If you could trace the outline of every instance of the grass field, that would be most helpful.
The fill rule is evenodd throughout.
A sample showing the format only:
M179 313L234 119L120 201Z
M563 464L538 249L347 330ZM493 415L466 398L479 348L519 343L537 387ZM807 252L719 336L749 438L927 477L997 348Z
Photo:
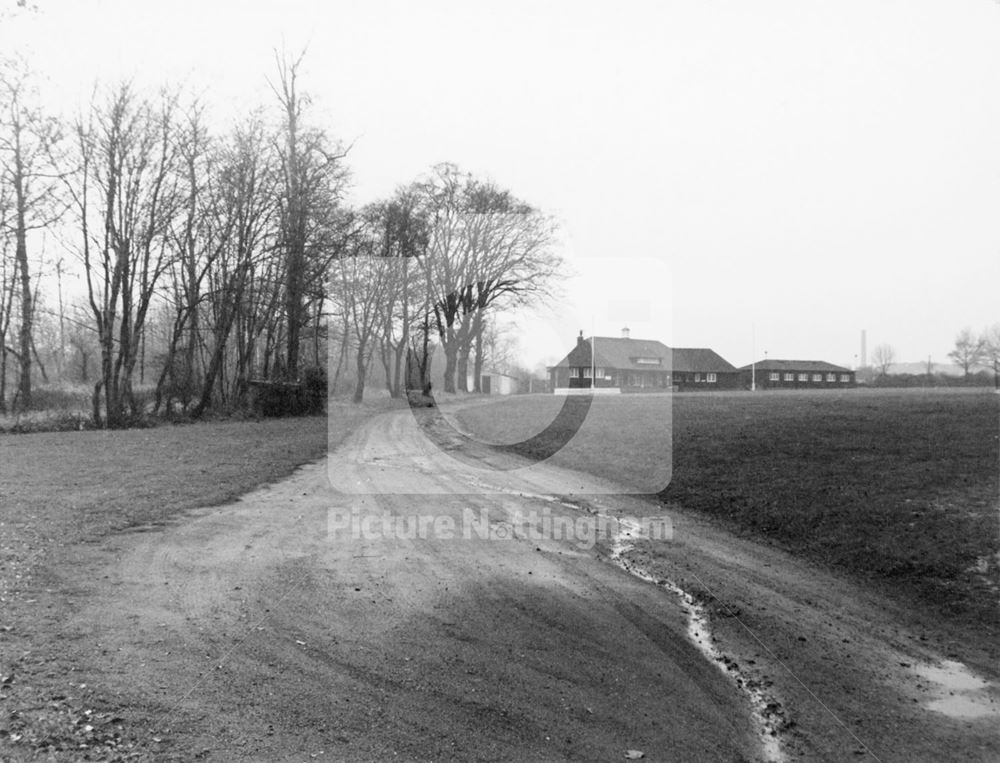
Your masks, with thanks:
M186 509L222 503L291 473L297 466L323 456L329 444L372 413L370 409L336 405L331 411L329 432L326 416L248 421L227 421L180 425L165 425L150 429L0 435L0 600L28 584L32 569L60 546L100 537L125 526L159 523Z
M546 427L559 413L565 401L570 405L584 403L585 414L568 417L567 426L573 427L572 438L548 460L553 464L609 479L636 492L658 492L670 481L672 461L671 456L673 404L671 395L629 395L596 397L587 411L584 399L574 396L536 395L494 399L490 405L460 407L452 414L458 426L480 439L512 448L515 452L538 457L552 449L546 444L562 437L567 427ZM581 415L585 415L581 425L575 429Z
M672 477L655 488L662 500L720 519L738 531L776 542L793 552L907 596L941 613L996 624L1000 578L1000 500L998 496L1000 397L986 391L848 390L843 391L689 394L666 397L623 396L609 399L598 412L604 437L588 436L552 460L631 486L650 485L649 475L670 473L664 462L672 460ZM512 442L535 433L560 403L556 399L537 396L507 399L492 405L466 408L456 413L462 427L494 442ZM642 440L651 420L662 421L672 402L672 448Z

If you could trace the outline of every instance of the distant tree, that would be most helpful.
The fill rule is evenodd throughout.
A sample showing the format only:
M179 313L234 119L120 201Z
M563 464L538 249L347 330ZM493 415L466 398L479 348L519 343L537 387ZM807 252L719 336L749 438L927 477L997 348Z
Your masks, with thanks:
M515 325L511 323L501 324L494 318L485 321L480 349L482 357L477 354L477 367L482 368L487 367L490 371L527 377L531 372L517 365L518 342Z
M333 284L331 297L339 314L345 315L350 340L354 346L356 367L354 402L362 403L367 375L379 338L379 333L385 323L386 309L391 310L394 300L387 300L387 296L396 290L399 279L399 266L405 263L405 259L382 256L382 226L381 211L377 205L364 208L359 215L358 227L347 249L347 256L341 258L332 266Z
M896 353L894 348L888 344L880 344L874 348L872 355L872 366L877 369L879 377L885 377L888 373L890 367L896 358Z
M1000 323L995 323L984 331L981 339L983 344L984 360L991 364L994 372L994 376L995 386L1000 390Z
M67 341L73 351L75 358L75 369L70 378L74 378L84 384L90 383L92 378L91 367L95 357L99 356L99 349L97 344L96 333L90 326L74 324L69 333Z
M969 377L972 367L982 362L985 357L985 343L983 337L976 337L970 328L964 328L956 337L954 350L948 353L948 357L964 370L964 377Z

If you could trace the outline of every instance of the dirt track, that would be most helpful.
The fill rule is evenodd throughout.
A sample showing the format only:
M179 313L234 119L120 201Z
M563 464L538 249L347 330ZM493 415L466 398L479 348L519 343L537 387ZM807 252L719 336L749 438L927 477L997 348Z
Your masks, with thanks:
M611 559L613 537L588 548L578 540L505 538L518 511L571 518L648 514L661 509L637 498L606 496L560 502L556 496L587 493L587 477L542 467L524 474L479 469L432 446L405 411L379 416L323 462L228 506L191 513L169 527L120 534L105 544L74 550L84 604L65 625L65 640L82 676L153 719L162 758L226 760L555 760L621 760L629 749L643 751L646 760L758 760L766 755L754 706L735 680L753 683L770 707L770 722L780 728L781 755L789 758L915 760L1000 759L995 712L976 719L951 717L928 706L943 693L912 671L946 657L900 624L891 606L799 562L675 513L673 542L636 544L623 560L703 596L718 649L739 666L727 674L688 639L691 602L622 570ZM415 515L452 518L453 537L354 537L349 524ZM978 707L998 707L995 683L969 694Z

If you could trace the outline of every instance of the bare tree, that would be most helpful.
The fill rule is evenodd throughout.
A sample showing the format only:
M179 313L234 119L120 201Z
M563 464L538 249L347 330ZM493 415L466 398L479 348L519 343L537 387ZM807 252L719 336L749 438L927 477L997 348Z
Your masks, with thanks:
M284 373L291 380L298 379L300 343L303 328L313 316L307 301L311 258L319 258L328 264L330 257L328 232L348 174L343 163L346 153L341 146L330 141L324 132L304 125L303 112L310 99L298 90L299 71L304 54L293 61L277 55L278 81L271 86L283 110L283 137L279 143L282 169L281 206L281 244L284 254L284 290L285 346Z
M387 295L393 291L399 278L398 270L401 260L380 256L380 222L378 209L369 208L364 211L347 256L340 259L333 268L334 299L345 316L355 356L355 387L353 399L356 403L362 402L368 371L378 339L378 331L383 328L387 306Z
M1000 323L996 323L985 329L981 338L983 349L983 360L991 364L994 372L994 377L995 387L1000 391Z
M495 318L486 319L482 337L482 341L477 349L476 364L477 369L488 368L504 374L510 373L516 370L525 370L517 368L517 339L515 333L516 327L512 324L502 324Z
M465 275L468 271L469 252L467 239L464 235L464 208L462 193L465 178L455 165L443 164L435 167L430 178L420 185L429 225L428 245L423 261L424 281L435 326L445 358L444 377L445 392L456 392L455 379L459 349L461 344L462 316L461 294L467 283Z
M61 138L61 129L57 121L44 115L39 108L29 103L32 96L27 68L23 65L11 62L0 71L0 103L5 103L0 120L0 182L11 187L11 214L4 232L12 232L15 240L15 263L19 285L18 294L20 302L18 350L14 352L19 361L18 401L21 408L30 408L32 395L32 379L34 302L37 274L32 269L28 251L28 235L31 230L45 227L55 221L62 212L56 197L57 181L50 159L53 147Z
M174 254L168 258L166 274L171 282L166 297L174 312L167 348L156 386L153 411L157 413L164 402L169 411L174 393L179 395L184 409L191 401L196 391L198 370L197 351L202 341L201 332L202 290L206 275L229 234L227 222L218 220L214 212L213 178L214 145L205 128L204 109L200 103L193 102L174 129L178 160L176 168L178 203L182 210L172 222L167 235L167 245L172 247Z
M512 308L533 303L550 295L550 285L562 262L551 249L554 228L550 219L491 183L474 182L469 189L469 200L474 222L472 228L473 242L471 303L467 312L469 316L469 343L460 349L460 381L466 379L469 353L475 347L474 391L479 393L483 366L483 333L487 312L501 307Z
M175 99L165 94L158 105L138 96L127 83L113 89L103 103L93 103L89 120L77 123L79 166L69 186L80 227L80 252L84 265L88 300L95 324L101 355L101 374L94 390L93 420L110 428L125 426L140 411L133 389L133 377L149 307L170 261L169 232L179 205L176 170L178 153L175 141L173 114ZM100 410L103 399L105 415L103 422Z
M15 274L16 270L9 252L9 242L7 237L0 237L0 413L7 413L7 367L9 352L7 341L8 333L10 329L16 284ZM8 207L4 184L0 186L0 228L6 223Z
M892 345L886 344L880 344L874 348L871 358L872 366L877 369L879 377L884 377L888 374L889 369L896 358L896 352Z
M970 375L972 366L979 364L984 359L985 351L984 338L975 336L970 328L965 328L959 332L955 340L955 347L948 355L956 364L962 368L966 378Z
M399 190L391 200L371 205L367 211L368 223L372 228L374 255L386 260L386 279L377 332L379 355L383 368L387 388L392 397L401 397L404 390L404 371L408 348L423 316L426 291L422 282L419 259L425 254L427 245L427 222L421 213L418 197L410 187Z
M69 313L63 318L68 327L66 340L72 352L73 361L70 365L72 372L69 377L86 384L91 382L92 365L100 353L92 317L88 316L89 310L89 305L73 304Z
M225 232L218 255L210 264L209 271L211 315L213 328L212 351L198 403L193 411L195 417L201 416L211 402L213 391L226 366L227 353L234 326L242 326L246 334L237 333L235 358L232 362L235 392L238 398L245 393L255 343L260 334L253 328L262 323L255 308L261 306L247 296L253 285L253 277L262 262L274 252L277 169L268 139L259 121L251 119L245 126L236 130L225 149L220 165L215 213L217 229ZM264 303L265 310L276 307L277 299ZM275 290L264 290L274 296Z
M547 217L491 182L478 180L460 171L453 164L438 165L423 186L429 226L429 243L424 261L425 278L430 291L433 316L445 357L445 391L468 391L468 368L473 349L480 346L487 312L500 307L514 307L527 304L548 294L561 261L551 249L554 227ZM478 360L474 372L477 392L481 366Z

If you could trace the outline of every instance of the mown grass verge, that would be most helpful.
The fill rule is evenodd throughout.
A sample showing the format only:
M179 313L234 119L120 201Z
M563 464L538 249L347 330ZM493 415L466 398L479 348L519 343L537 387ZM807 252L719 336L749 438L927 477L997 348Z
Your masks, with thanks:
M604 438L589 437L572 466L626 485L642 484L650 468L664 472L663 460L672 458L672 479L657 495L663 501L718 518L737 531L775 542L792 552L911 597L921 605L948 616L965 616L996 627L998 609L1000 534L998 500L1000 397L987 391L847 390L830 392L701 394L675 395L672 402L672 450L629 440L629 432L641 431L646 419L641 413L662 407L664 398L621 397L619 420L609 417ZM508 442L537 430L554 405L551 399L534 396L461 410L456 414L463 427L483 437Z
M286 477L299 466L317 459L381 406L330 405L330 415L253 421L218 421L130 430L54 432L0 435L0 760L86 760L119 761L158 758L148 718L135 708L125 707L101 689L72 679L77 667L70 641L63 641L62 619L76 602L76 594L66 588L80 574L93 574L79 569L73 560L72 545L99 540L122 528L163 523L186 510L227 502L263 484Z
M0 484L4 500L0 501L0 597L24 583L30 567L54 547L96 538L128 526L161 522L183 510L228 502L260 485L285 477L301 465L323 456L330 444L347 435L361 421L373 414L370 407L332 405L329 417L318 416L252 421L218 421L130 430L54 432L0 436Z
M326 450L326 422L322 416L259 421L220 422L113 431L54 432L0 437L0 479L5 487L5 501L0 513L4 526L35 528L66 542L101 536L116 528L161 521L183 509L216 504L232 499L254 487L289 474L297 466L321 456Z

